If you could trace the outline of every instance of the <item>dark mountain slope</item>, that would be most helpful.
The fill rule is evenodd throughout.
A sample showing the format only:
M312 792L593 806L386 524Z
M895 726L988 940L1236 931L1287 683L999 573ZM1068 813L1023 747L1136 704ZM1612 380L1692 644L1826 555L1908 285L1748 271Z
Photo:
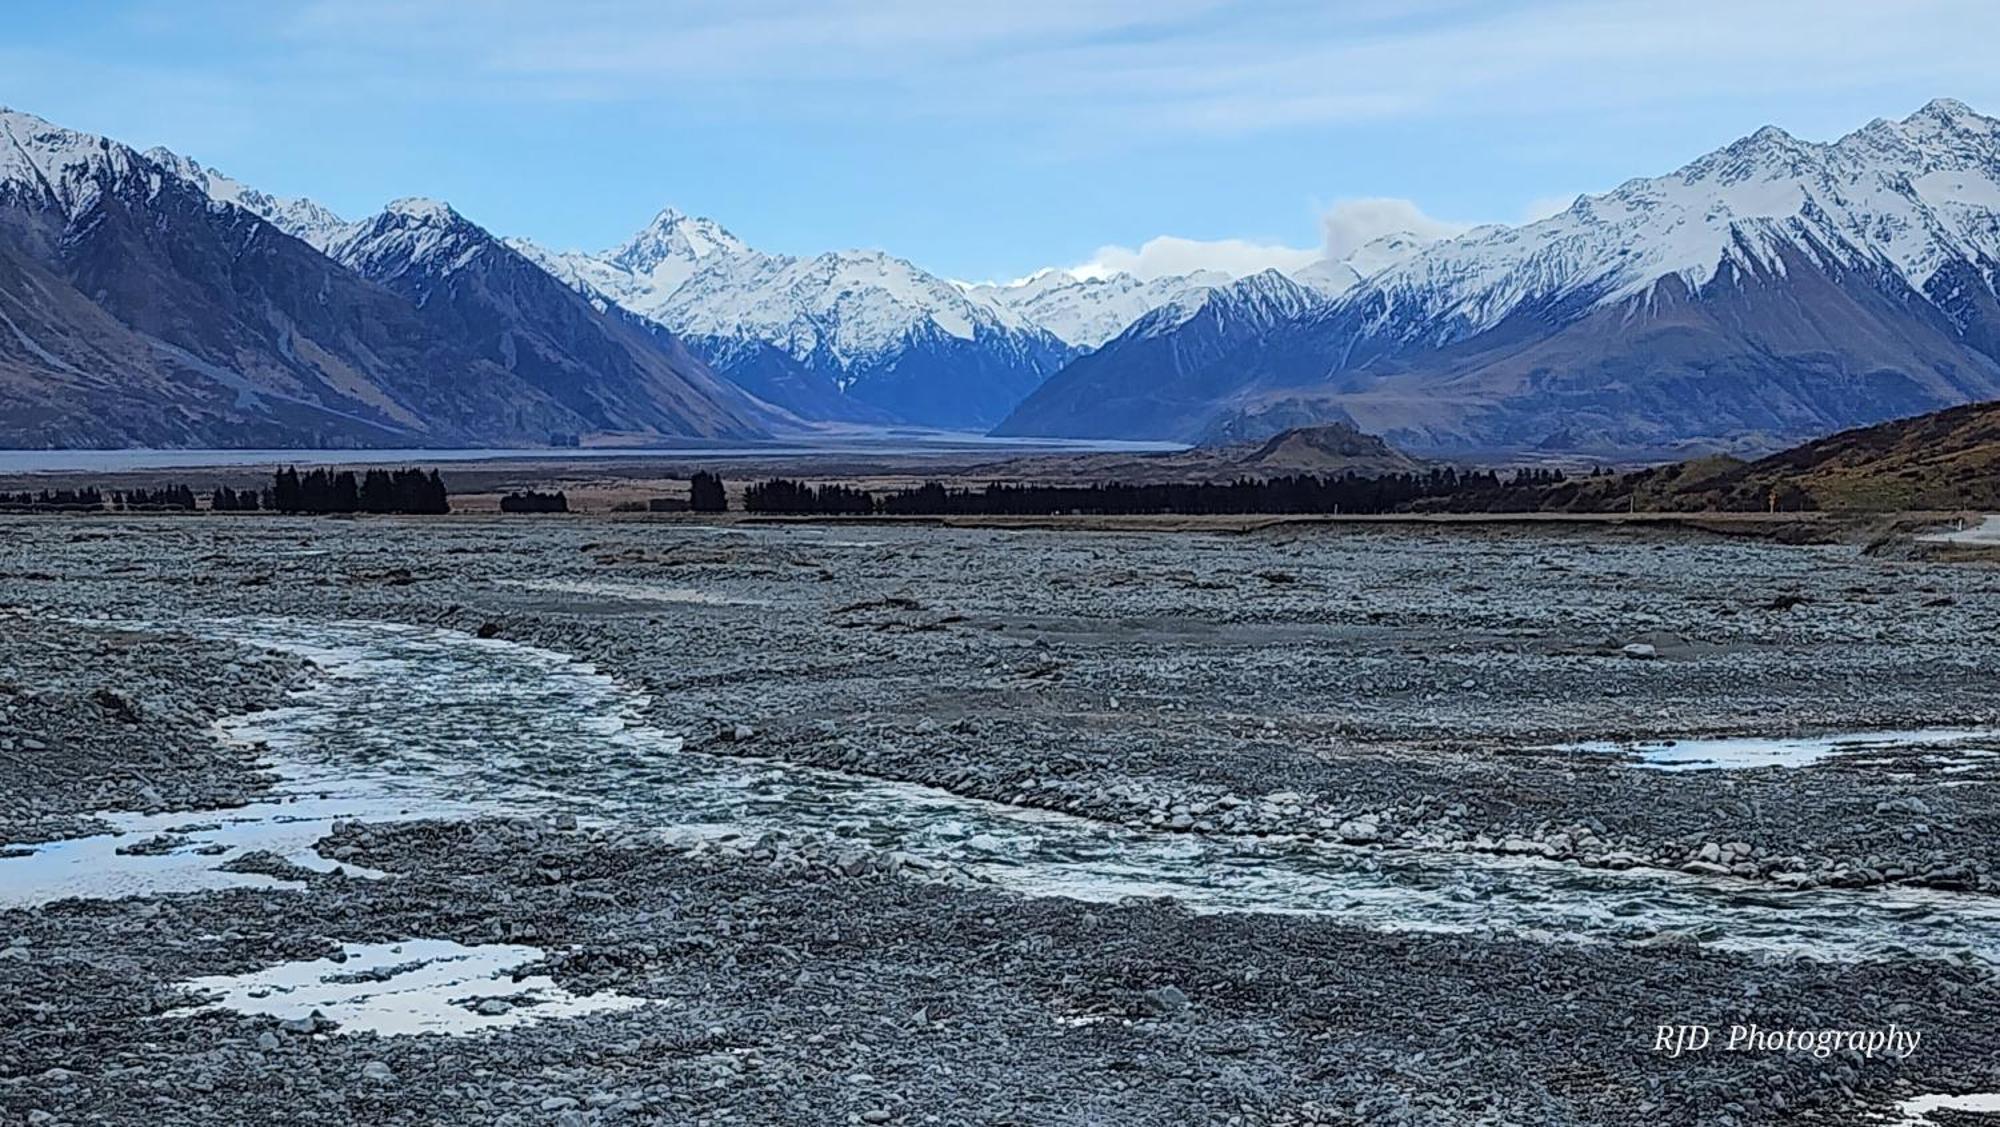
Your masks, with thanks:
M616 307L600 310L583 296L442 203L408 199L355 226L328 250L332 258L403 297L482 361L496 366L578 417L580 429L739 438L757 436L781 416L718 377L671 335Z
M1417 450L1537 449L1612 454L1700 445L1718 448L1772 448L1800 437L2000 395L2000 361L1978 349L1944 314L1892 273L1820 266L1799 253L1783 251L1776 269L1725 269L1697 292L1671 277L1647 295L1564 319L1535 308L1520 310L1488 332L1444 348L1396 352L1324 375L1295 359L1336 349L1365 311L1347 310L1312 329L1306 346L1270 351L1223 410L1255 419L1275 405L1318 404L1321 410Z
M29 116L0 111L0 306L13 321L0 329L0 445L176 446L454 445L540 443L552 432L592 431L609 416L584 414L556 393L557 385L524 378L496 351L501 333L415 302L359 275L247 210L215 199L160 164L116 143L54 127ZM674 434L743 434L759 426L748 414L722 408L703 391L658 391L635 428Z
M1169 441L1198 441L1211 437L1216 405L1233 395L1242 378L1239 357L1258 354L1267 339L1324 306L1324 299L1314 291L1273 270L1209 291L1193 302L1166 306L1146 315L1102 349L1073 361L1033 392L995 429L994 434L1094 438L1125 434Z

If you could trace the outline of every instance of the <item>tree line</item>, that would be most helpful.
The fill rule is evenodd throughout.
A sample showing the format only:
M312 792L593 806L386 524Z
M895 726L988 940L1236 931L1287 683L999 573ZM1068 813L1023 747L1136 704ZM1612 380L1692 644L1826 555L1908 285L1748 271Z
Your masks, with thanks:
M269 487L261 489L218 486L208 493L208 508L214 512L355 513L384 513L437 514L450 512L448 493L438 471L370 469L358 476L354 472L317 469L302 474L294 467L277 470ZM195 511L201 508L200 495L189 485L177 483L157 487L107 491L97 486L0 493L0 509L45 512L136 511Z
M197 496L191 487L184 485L170 485L153 489L136 489L106 492L98 487L70 488L0 493L0 509L59 512L66 511L124 511L193 510L198 507Z
M509 493L501 498L500 511L508 513L565 513L570 511L566 496L561 490L551 493L543 493L531 489Z
M96 486L80 489L64 489L0 493L0 508L15 509L60 511L65 510L102 510L106 503L106 497Z
M318 514L353 513L443 514L450 511L448 492L437 471L408 468L396 470L370 469L359 477L350 471L312 470L302 475L292 466L277 471L265 506L280 512Z
M1527 469L1504 478L1496 472L1439 467L1420 473L1330 476L1294 475L1216 483L1204 482L1148 484L1107 483L1078 486L991 484L981 487L951 488L935 483L879 494L844 485L773 479L746 487L743 506L750 512L821 515L968 515L1281 514L1391 514L1449 499L1457 507L1495 508L1532 497L1565 479L1558 470Z

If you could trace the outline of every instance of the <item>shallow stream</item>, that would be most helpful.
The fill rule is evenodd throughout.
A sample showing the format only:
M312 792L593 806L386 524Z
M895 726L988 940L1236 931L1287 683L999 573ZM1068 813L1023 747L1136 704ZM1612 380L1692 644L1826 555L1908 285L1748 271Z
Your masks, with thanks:
M286 706L225 724L225 737L262 743L282 779L272 800L234 810L172 815L106 815L123 833L59 842L0 860L0 905L274 882L214 868L249 849L269 849L315 869L331 866L310 849L334 818L386 819L497 813L554 814L639 825L681 838L815 831L948 864L1018 893L1107 901L1126 896L1174 896L1198 911L1309 913L1380 929L1515 933L1582 941L1648 941L1681 937L1776 957L1807 956L1843 960L1903 954L2000 963L2000 907L1991 898L1905 889L1791 891L1649 870L1613 872L1554 862L1472 854L1339 848L1301 842L1139 831L1083 818L960 797L945 791L822 770L699 754L642 721L645 699L590 665L551 651L445 631L384 624L243 620L205 624L213 635L305 655L324 675ZM119 851L166 833L143 853Z

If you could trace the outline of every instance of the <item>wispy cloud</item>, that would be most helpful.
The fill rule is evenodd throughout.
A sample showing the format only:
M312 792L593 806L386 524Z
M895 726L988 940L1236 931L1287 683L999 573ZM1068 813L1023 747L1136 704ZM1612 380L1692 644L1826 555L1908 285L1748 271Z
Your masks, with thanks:
M785 251L880 245L956 273L1009 276L1044 260L1118 262L1144 272L1183 262L1243 272L1317 253L1316 234L1344 247L1372 228L1353 206L1321 234L1298 200L1379 193L1417 198L1458 219L1531 221L1570 202L1554 192L1659 172L1769 121L1815 137L1946 94L2000 107L1989 44L2000 39L2000 6L1988 0L1293 0L318 0L102 0L88 21L23 4L0 51L0 99L85 129L193 153L270 189L360 210L411 192L449 196L522 233L562 242L599 243L668 201L714 214ZM1255 239L1150 238L1164 231Z
M1919 76L1942 91L1990 66L1986 47L2000 32L2000 10L1984 0L1928 0L1890 5L1874 0L1688 0L1672 5L1626 0L1472 3L1461 0L1333 5L1299 0L1240 5L1213 0L1018 0L1004 5L896 0L696 0L673 4L588 0L559 5L512 0L473 4L434 0L323 0L296 11L276 28L303 54L452 97L581 98L794 114L999 115L1037 129L1237 132L1428 114L1529 112L1583 97L1598 105L1649 105L1689 95L1854 88L1857 74L1874 83Z

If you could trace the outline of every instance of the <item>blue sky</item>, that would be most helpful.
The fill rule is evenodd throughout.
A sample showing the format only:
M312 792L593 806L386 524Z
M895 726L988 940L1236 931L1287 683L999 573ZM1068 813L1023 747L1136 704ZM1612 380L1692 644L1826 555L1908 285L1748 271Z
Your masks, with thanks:
M163 144L279 195L309 195L351 216L403 195L439 196L494 231L590 250L618 242L666 204L715 218L758 247L795 253L878 246L954 278L991 279L1092 262L1156 271L1205 264L1240 269L1322 248L1331 214L1338 242L1380 223L1518 221L1635 175L1657 174L1769 122L1818 140L1947 95L2000 114L2000 5L1984 0L1574 2L1097 0L719 0L715 2L347 0L319 3L186 0L15 6L0 50L0 103L143 146Z

